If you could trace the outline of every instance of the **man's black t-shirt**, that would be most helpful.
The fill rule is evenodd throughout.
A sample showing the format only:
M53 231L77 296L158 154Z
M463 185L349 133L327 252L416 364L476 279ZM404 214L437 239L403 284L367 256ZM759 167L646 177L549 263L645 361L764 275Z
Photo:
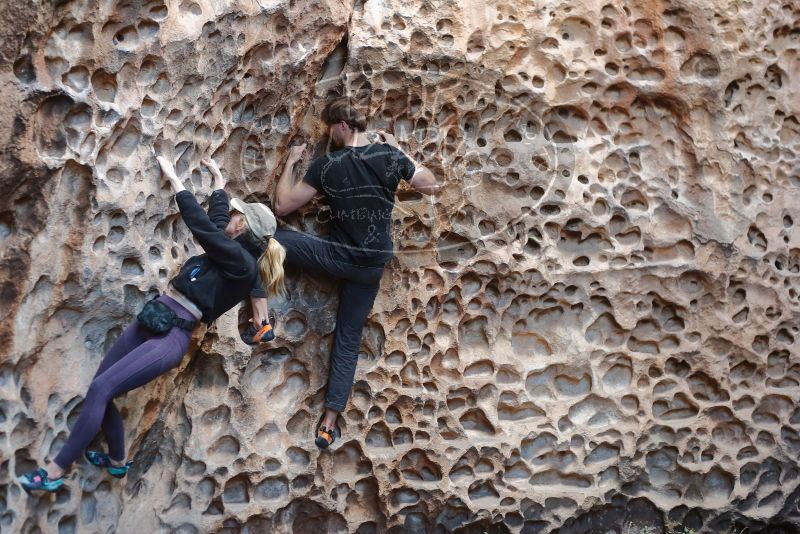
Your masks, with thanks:
M344 259L356 264L372 266L383 265L393 257L393 245L391 237L391 216L395 199L395 193L401 179L410 181L415 171L414 163L398 149L388 144L369 144L357 147L349 146L316 159L306 173L304 180L318 191L324 194L331 209L332 219L329 239L339 245L338 249Z

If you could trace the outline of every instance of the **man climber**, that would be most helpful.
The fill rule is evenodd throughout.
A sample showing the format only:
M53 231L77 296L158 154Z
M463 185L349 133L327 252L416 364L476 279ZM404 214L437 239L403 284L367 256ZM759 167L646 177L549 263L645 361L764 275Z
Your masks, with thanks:
M427 195L434 195L439 189L434 174L403 152L392 134L380 131L381 142L370 143L366 135L366 117L357 110L353 101L343 96L328 102L320 117L326 125L329 139L335 150L313 161L302 180L292 184L292 170L301 158L306 144L292 147L276 189L273 209L278 216L286 216L306 204L318 193L322 193L331 209L331 223L329 236L315 236L281 228L276 231L275 237L286 249L286 263L291 267L318 272L339 280L339 302L330 361L329 379L325 400L325 412L316 431L315 442L318 447L325 448L332 444L339 433L336 423L338 413L345 409L354 378L363 327L377 294L384 267L394 254L391 232L391 214L394 206L396 190L401 180L405 180L414 190ZM254 320L259 323L268 317L261 317L262 305L254 301Z

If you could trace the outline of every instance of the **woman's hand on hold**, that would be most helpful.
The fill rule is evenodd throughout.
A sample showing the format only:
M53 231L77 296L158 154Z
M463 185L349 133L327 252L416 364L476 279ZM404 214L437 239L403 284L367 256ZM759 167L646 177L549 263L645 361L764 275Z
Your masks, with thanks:
M307 145L304 143L300 145L291 146L287 160L287 164L292 165L296 164L302 157Z
M176 193L184 190L183 184L178 178L173 164L163 156L157 156L157 160L159 164L163 176L168 179Z
M201 160L201 163L207 167L212 175L214 183L212 183L212 189L223 189L226 184L225 179L218 165L214 159L210 158L205 158Z

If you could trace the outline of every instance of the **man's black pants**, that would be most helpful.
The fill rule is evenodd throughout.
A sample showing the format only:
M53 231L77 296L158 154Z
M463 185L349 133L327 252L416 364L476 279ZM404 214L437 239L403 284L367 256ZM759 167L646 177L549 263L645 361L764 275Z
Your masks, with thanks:
M286 263L289 268L308 270L334 277L340 280L339 299L333 344L330 356L330 366L328 386L324 405L339 412L344 411L353 383L364 324L376 297L384 268L355 265L346 261L335 243L328 242L319 237L285 229L278 229L274 237L286 250Z

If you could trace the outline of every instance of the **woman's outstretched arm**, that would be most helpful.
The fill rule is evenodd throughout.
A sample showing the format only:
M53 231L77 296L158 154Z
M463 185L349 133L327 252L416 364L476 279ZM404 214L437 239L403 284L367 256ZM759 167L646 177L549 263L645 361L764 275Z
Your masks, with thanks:
M244 250L241 245L226 235L223 229L218 228L199 204L193 194L186 191L176 174L173 165L161 155L157 159L161 167L162 172L170 182L176 191L176 200L183 219L195 238L205 251L228 277L250 276L251 271L244 255L249 253ZM223 189L216 192L227 204L228 198Z
M226 182L217 163L211 158L205 158L200 162L207 167L213 178L212 187L213 191L208 201L208 215L212 222L221 230L225 230L230 220L230 206L226 195L222 194Z

